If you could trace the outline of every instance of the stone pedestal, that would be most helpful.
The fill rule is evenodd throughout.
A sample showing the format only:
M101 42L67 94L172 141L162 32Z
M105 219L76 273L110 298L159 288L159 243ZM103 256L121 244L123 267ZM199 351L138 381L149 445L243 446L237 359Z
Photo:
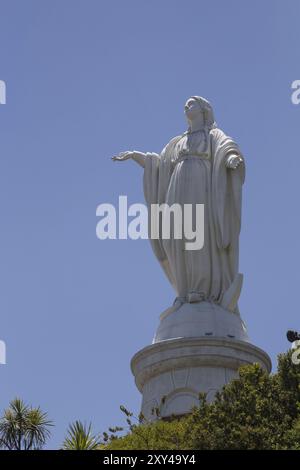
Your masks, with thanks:
M178 308L173 307L167 310L161 315L160 323L152 344L139 351L132 359L131 364L137 387L142 394L142 404L141 411L147 420L153 420L157 417L153 410L159 409L161 416L166 417L173 415L180 415L188 413L192 407L199 404L199 392L206 392L208 401L213 400L215 393L230 381L238 375L238 368L242 365L257 362L267 371L271 372L271 362L269 357L264 351L250 343L245 326L239 315L228 311L214 304L206 302L192 304L186 303Z

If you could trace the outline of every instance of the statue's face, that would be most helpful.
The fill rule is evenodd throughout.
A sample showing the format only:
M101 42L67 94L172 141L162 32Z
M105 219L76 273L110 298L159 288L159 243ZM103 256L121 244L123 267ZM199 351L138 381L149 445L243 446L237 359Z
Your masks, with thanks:
M186 103L184 108L185 112L185 114L188 120L192 120L196 117L198 116L201 111L201 107L199 102L193 98L189 98Z

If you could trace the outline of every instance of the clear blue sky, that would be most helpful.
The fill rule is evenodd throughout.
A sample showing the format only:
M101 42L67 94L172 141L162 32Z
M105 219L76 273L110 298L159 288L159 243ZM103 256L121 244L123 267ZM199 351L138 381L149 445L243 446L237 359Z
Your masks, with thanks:
M245 280L240 302L241 313L253 342L267 351L276 365L276 354L287 350L286 329L300 329L299 302L299 176L300 172L299 139L300 107L291 103L291 82L300 78L299 25L300 5L298 1L255 0L250 2L235 0L204 1L82 0L0 0L0 78L7 83L7 104L0 107L0 205L1 221L0 244L0 338L7 343L7 365L0 367L0 409L17 395L49 412L56 425L50 447L61 445L68 423L76 419L93 421L95 430L104 431L110 426L124 423L118 405L124 404L137 413L141 401L128 365L133 354L151 342L161 312L173 302L174 294L152 253L148 241L99 241L95 234L97 205L103 202L117 203L119 194L128 195L129 203L142 202L142 170L132 162L116 165L108 157L122 150L160 151L170 138L187 129L182 108L186 99L195 93L212 101L218 125L237 140L247 160L247 175L244 193L240 264Z

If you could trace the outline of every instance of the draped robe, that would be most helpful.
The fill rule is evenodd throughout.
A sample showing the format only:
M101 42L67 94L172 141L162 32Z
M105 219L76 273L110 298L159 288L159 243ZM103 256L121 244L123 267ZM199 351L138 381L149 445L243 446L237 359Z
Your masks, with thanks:
M239 240L241 221L241 201L245 170L244 161L235 169L226 168L226 160L230 154L237 154L243 158L237 144L219 128L178 136L168 143L159 155L154 153L147 153L144 171L144 192L149 212L152 204L181 204L204 204L204 247L199 250L185 250L186 239L164 238L151 239L152 248L166 275L177 293L177 298L182 302L197 302L202 300L213 301L233 311L237 310L237 302L241 285L241 276L238 272ZM149 233L151 233L151 227L149 222Z

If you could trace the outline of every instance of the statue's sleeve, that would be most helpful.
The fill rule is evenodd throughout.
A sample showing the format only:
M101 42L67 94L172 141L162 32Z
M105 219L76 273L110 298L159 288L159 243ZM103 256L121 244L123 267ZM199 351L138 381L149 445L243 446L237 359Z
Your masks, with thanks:
M158 154L147 152L146 155L144 173L143 180L144 194L146 202L148 206L151 204L157 203L158 191L159 168L160 158Z
M225 135L224 132L218 129L214 129L211 133L211 149L213 162L212 185L212 199L214 219L218 248L231 248L235 250L240 231L241 223L241 213L242 187L245 177L245 164L244 159L239 148L232 138ZM233 153L237 154L242 157L243 161L237 169L229 169L225 166L228 155Z
M164 251L161 239L151 239L151 204L161 204L164 200L165 193L168 183L168 177L166 177L166 167L168 167L165 160L164 160L168 144L159 155L154 153L147 153L146 155L143 182L144 194L148 210L148 234L153 251L162 268L171 284L175 286L175 284L165 251Z

